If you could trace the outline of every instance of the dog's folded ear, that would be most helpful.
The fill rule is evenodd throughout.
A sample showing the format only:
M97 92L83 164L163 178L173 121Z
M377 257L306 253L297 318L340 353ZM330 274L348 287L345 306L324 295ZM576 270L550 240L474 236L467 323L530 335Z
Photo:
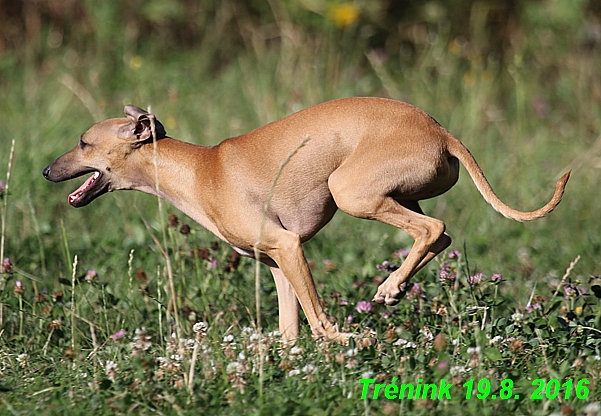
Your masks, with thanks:
M154 127L157 141L167 136L163 126L155 116L136 106L129 105L124 108L125 115L132 121L119 129L119 138L137 143L141 143L152 139L152 124L151 119L154 123Z

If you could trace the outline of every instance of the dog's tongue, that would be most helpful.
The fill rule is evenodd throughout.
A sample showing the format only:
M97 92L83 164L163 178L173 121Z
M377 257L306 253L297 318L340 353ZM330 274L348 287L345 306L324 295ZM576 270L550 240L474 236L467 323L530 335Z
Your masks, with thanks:
M99 176L99 172L95 172L92 176L88 178L82 186L81 186L75 191L68 196L68 202L71 206L76 201L81 198L84 193L89 189Z

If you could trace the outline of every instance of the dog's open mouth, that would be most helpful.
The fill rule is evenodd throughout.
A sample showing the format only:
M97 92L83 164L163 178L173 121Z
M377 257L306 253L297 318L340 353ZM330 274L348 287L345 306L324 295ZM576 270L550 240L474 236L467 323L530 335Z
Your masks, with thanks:
M82 206L87 204L105 191L101 183L102 176L100 172L96 171L91 176L75 191L68 196L68 203L73 206L76 207Z

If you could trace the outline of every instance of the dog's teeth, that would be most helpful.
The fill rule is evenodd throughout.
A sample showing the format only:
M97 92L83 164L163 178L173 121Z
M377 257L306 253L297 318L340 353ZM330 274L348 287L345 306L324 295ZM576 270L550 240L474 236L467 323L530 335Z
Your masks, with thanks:
M69 195L68 200L69 204L73 204L76 200L80 199L85 192L89 189L100 176L100 172L95 171L92 176L87 179L78 189Z

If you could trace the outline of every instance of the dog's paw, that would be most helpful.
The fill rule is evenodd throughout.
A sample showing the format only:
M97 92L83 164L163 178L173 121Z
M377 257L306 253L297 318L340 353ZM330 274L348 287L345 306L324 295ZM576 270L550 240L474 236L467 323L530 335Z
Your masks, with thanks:
M356 344L359 349L366 348L376 345L377 341L377 334L373 329L367 328L361 333L354 335L354 339Z
M349 345L350 338L354 337L354 334L350 333L336 331L336 332L323 333L317 334L314 333L313 336L314 340L318 341L327 342L332 342L336 344L343 345Z
M372 301L377 303L389 305L390 306L398 304L405 295L407 291L408 286L408 282L402 282L399 286L395 286L387 280L379 286L377 292Z

